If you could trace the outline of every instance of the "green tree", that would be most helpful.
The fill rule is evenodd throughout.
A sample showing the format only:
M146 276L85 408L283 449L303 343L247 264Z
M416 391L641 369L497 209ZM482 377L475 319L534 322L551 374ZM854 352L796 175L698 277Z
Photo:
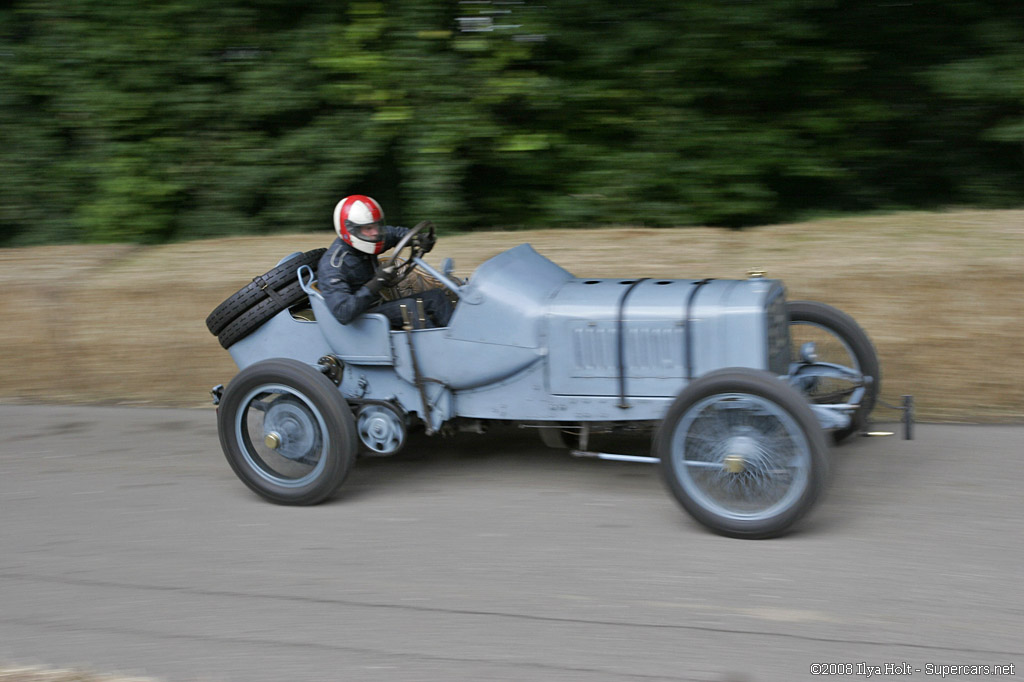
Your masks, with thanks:
M378 196L392 221L407 224L429 216L445 229L630 224L673 226L703 223L737 226L798 217L809 212L960 205L1018 206L1024 174L1024 5L1006 0L937 0L927 3L838 3L833 0L722 1L656 0L631 5L605 0L561 0L557 3L419 0L316 3L309 0L170 0L156 4L112 0L13 0L0 7L0 245L73 241L163 241L229 234L328 229L331 206L348 192Z

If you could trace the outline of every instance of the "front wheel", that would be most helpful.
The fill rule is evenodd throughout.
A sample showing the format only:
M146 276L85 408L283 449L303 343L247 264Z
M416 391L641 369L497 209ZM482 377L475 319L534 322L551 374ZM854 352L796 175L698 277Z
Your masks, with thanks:
M660 460L663 477L678 502L699 522L721 535L743 538L766 538L784 534L809 511L824 490L827 478L827 445L817 419L801 394L769 372L742 368L714 371L689 384L674 401L655 437L654 452Z
M291 505L309 505L321 502L330 497L345 479L356 457L358 442L352 413L334 384L317 370L303 363L288 359L273 359L253 364L238 374L225 391L218 410L218 429L223 451L231 468L249 488L272 502Z
M854 385L840 379L818 379L807 391L808 400L821 404L855 403L859 406L852 413L850 426L832 432L834 442L838 443L855 433L864 430L877 400L881 385L880 365L877 353L867 334L853 318L840 310L824 303L813 301L791 301L786 304L790 321L791 347L794 354L792 360L797 363L800 349L805 342L815 342L818 360L855 370L868 380L864 385Z

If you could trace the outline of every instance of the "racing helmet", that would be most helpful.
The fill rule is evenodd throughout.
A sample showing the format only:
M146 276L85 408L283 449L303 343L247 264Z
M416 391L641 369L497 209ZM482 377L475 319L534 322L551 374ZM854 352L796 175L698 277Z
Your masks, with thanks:
M384 250L384 214L378 202L366 195L351 195L339 201L334 210L333 218L335 230L342 241L361 251L371 254L377 254ZM374 231L367 228L378 228Z

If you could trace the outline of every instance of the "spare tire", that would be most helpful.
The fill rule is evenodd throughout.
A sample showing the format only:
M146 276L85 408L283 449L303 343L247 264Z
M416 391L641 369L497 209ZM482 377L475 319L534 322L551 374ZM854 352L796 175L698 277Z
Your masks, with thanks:
M296 281L297 270L304 265L308 265L315 271L322 255L327 251L324 247L296 255L258 277L217 306L206 319L206 325L212 334L220 336L231 323L258 304L273 300L268 298L267 289L280 293Z
M290 308L308 299L297 280L293 284L289 284L277 292L277 300L270 298L266 298L229 323L218 336L218 340L225 349L254 332L268 320L284 309Z

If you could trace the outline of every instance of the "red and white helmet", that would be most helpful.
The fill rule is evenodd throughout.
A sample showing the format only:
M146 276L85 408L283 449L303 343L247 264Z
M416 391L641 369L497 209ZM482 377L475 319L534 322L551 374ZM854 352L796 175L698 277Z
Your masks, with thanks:
M384 214L378 202L368 196L360 195L351 195L339 201L334 210L334 227L342 241L361 251L372 254L379 254L384 248ZM375 234L367 234L366 227L376 226Z

